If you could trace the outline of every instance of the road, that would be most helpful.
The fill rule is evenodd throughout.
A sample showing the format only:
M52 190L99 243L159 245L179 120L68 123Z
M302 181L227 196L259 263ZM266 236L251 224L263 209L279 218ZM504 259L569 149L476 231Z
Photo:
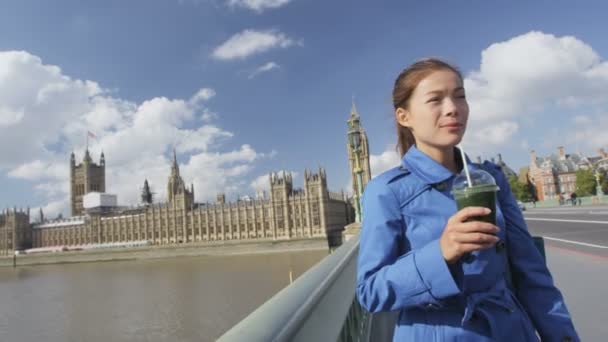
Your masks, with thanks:
M608 326L605 322L605 316L608 310L608 206L595 206L575 207L566 206L557 208L527 209L524 213L530 232L534 235L544 236L549 267L554 277L555 283L562 291L569 309L572 315L577 329L583 341L606 341L608 334Z

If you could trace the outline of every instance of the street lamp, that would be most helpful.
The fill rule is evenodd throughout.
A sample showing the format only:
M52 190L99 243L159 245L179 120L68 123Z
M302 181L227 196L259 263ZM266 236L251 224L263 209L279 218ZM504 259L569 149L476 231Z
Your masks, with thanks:
M355 161L354 165L355 179L355 195L354 193L355 201L355 211L356 217L355 221L360 223L362 214L361 211L362 185L362 181L361 177L362 170L360 166L360 158L359 158L361 143L361 132L356 129L351 129L348 133L348 137Z
M599 197L603 196L603 193L602 188L600 182L600 174L599 170L596 169L595 175L596 181L596 195Z

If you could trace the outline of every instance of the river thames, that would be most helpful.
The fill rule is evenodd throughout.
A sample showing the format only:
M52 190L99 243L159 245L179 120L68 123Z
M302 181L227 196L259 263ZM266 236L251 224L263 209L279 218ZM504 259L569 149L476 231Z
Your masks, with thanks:
M0 341L43 341L47 342L84 341L96 342L117 341L213 341L290 282L290 270L294 280L326 255L326 250L223 256L180 257L180 258L35 266L25 266L14 268L0 268Z

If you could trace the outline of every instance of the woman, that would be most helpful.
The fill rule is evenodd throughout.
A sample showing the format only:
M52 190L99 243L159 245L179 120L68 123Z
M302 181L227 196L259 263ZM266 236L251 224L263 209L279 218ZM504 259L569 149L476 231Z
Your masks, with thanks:
M371 312L400 310L393 341L538 341L537 333L543 341L575 341L579 340L561 294L555 286L541 255L535 246L506 179L498 167L488 162L481 165L461 160L457 146L465 132L469 111L461 74L457 69L438 59L428 59L417 62L403 71L396 79L393 96L398 135L398 145L402 158L401 165L378 176L367 184L363 199L363 217L358 264L357 295L360 303ZM470 219L489 214L490 208L468 207L458 211L451 193L451 181L462 169L465 162L471 170L482 168L493 175L499 187L495 225ZM504 276L510 261L514 287L508 286Z

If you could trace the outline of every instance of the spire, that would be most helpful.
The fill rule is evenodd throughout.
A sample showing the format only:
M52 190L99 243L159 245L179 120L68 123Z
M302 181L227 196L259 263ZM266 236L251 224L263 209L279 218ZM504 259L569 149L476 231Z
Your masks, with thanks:
M147 204L152 204L153 200L153 195L151 191L150 190L149 185L147 179L145 179L144 185L142 191L141 200L142 198L142 203Z
M357 111L355 104L354 95L352 98L351 116L351 118L357 118L359 117L359 113Z
M83 160L88 163L92 161L88 148L88 145L85 151L85 155Z
M172 175L180 176L179 175L179 166L177 161L176 152L175 148L173 148L173 156L172 171Z
M105 164L105 156L103 150L102 150L100 158L100 163L101 165Z

